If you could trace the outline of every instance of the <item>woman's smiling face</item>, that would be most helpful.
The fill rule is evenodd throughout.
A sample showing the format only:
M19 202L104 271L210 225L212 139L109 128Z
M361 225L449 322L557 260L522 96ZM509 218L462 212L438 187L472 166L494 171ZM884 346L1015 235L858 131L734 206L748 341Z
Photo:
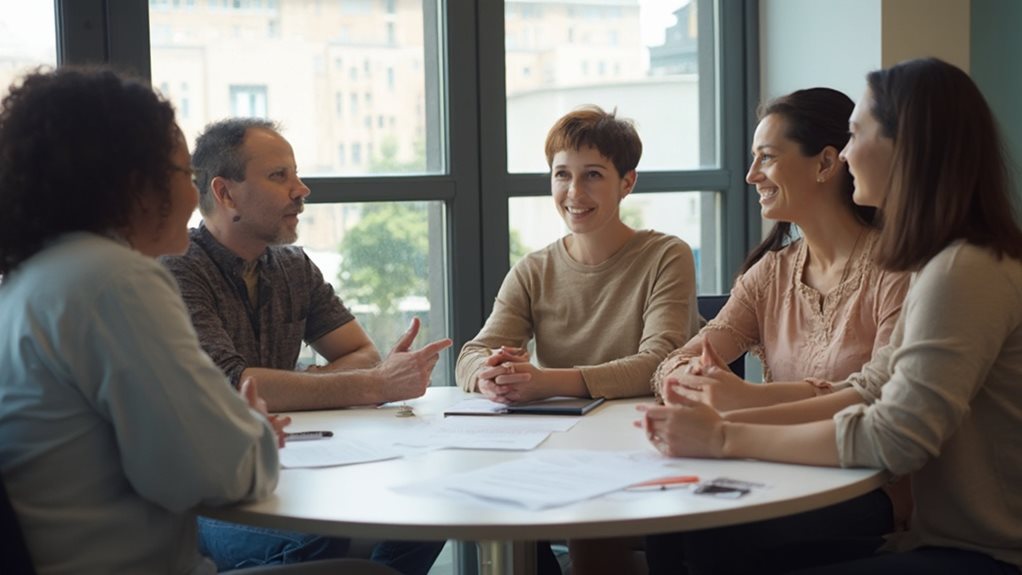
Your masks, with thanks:
M621 177L611 160L603 156L595 147L584 147L578 150L563 150L554 154L551 171L551 191L557 210L568 227L575 234L592 233L607 229L608 225L620 223L619 203L631 190L635 181L635 170Z
M812 201L811 195L816 191L819 162L816 156L804 156L798 142L788 138L788 121L780 114L769 114L760 121L755 131L751 150L753 159L746 176L746 181L756 188L763 218L778 221L796 222L808 215L808 206Z

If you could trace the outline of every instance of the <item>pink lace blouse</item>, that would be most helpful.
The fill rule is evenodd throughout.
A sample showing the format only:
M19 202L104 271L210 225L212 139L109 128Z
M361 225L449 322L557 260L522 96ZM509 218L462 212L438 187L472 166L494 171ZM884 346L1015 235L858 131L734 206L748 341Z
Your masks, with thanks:
M868 362L875 351L887 343L899 314L909 282L909 274L880 270L873 261L872 253L879 234L870 233L852 268L843 282L824 296L802 282L807 252L805 242L798 240L780 251L768 253L747 272L738 278L727 303L718 315L702 329L723 331L733 338L738 347L757 355L764 365L764 381L795 381L812 378L839 382Z

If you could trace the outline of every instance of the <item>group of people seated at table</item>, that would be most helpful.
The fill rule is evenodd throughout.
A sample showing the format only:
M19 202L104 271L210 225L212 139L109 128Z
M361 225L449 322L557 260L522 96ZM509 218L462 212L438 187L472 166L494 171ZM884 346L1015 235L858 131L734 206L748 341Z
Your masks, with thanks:
M693 253L682 239L656 231L631 229L621 218L620 203L635 188L643 145L633 123L593 105L570 111L551 128L545 146L552 200L569 234L518 261L507 275L484 327L461 350L455 369L459 386L505 404L559 396L657 398L641 406L635 426L666 457L751 458L808 465L886 468L893 479L886 487L831 507L747 525L627 539L569 540L573 574L630 573L634 548L642 547L649 573L1018 573L1022 563L1022 233L1012 197L1016 193L992 112L967 74L940 60L921 58L870 73L858 104L837 90L810 87L762 104L746 177L773 229L741 267L722 312L700 328ZM0 109L0 473L38 573L197 573L345 558L350 540L239 525L195 516L195 509L266 497L276 485L288 418L274 413L377 404L422 396L449 338L414 348L418 319L384 356L296 241L298 220L310 191L299 177L294 151L275 123L235 117L208 125L190 154L169 102L145 84L109 70L71 67L31 73L11 88ZM443 543L381 540L371 550L380 571L427 574ZM748 351L762 362L764 383L745 382L726 367ZM295 368L303 341L322 357L324 365ZM548 546L540 545L540 573L560 572ZM196 206L203 218L197 229L186 228ZM357 564L339 560L337 573Z

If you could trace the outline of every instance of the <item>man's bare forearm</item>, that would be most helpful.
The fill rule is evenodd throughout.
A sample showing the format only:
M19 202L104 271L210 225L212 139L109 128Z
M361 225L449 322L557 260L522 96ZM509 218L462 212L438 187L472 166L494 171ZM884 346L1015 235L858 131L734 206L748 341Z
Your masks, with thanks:
M261 368L247 368L242 375L242 380L247 377L254 377L258 383L260 392L271 412L331 409L354 406L379 404L390 400L386 392L386 387L376 369L352 369L341 371L322 371L309 373Z
M345 355L318 369L325 371L340 371L372 368L378 365L382 359L376 347L372 345L368 345Z

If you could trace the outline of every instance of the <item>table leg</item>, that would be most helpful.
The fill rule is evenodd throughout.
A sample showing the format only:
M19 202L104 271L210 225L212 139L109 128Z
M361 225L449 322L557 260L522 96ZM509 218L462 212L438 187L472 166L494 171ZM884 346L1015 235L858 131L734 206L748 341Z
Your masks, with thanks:
M535 542L529 541L517 541L513 542L501 541L478 541L480 575L536 575L536 551Z

